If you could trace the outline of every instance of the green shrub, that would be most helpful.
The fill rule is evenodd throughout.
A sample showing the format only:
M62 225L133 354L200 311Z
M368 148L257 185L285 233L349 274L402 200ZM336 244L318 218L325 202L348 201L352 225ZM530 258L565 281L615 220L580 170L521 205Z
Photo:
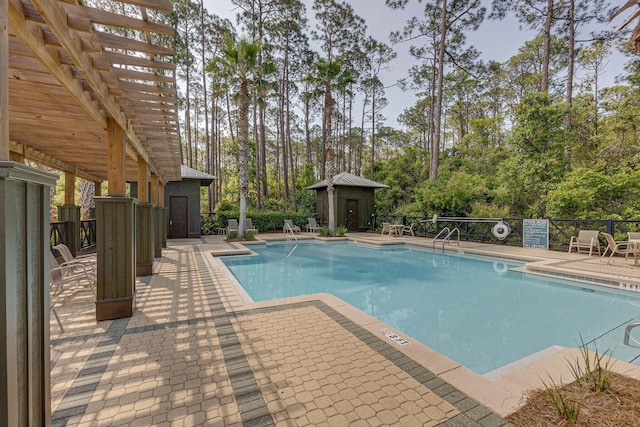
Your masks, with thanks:
M238 232L236 231L229 231L227 235L227 240L231 240L237 237L238 236Z
M253 240L254 236L254 232L252 231L246 231L245 234L245 238L248 240Z
M260 231L265 231L276 230L281 231L283 227L285 219L291 219L294 225L302 227L306 226L307 220L306 214L291 212L277 212L260 210L262 211L247 211L246 216L247 218L251 218L253 226ZM225 211L218 211L216 215L220 224L224 224L225 227L228 219L239 219L239 212L235 210L229 210Z
M328 237L329 235L329 231L328 227L323 227L325 226L321 227L318 230L319 235L323 237Z
M341 226L336 229L335 234L336 237L343 237L346 233L348 231L346 227L342 226Z

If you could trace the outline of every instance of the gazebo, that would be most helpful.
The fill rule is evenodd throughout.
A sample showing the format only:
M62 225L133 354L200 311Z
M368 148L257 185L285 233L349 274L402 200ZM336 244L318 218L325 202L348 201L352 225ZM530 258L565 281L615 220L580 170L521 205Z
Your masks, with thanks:
M363 231L372 228L372 216L375 212L375 206L374 189L389 188L387 185L345 172L333 177L335 220L337 226L344 226L350 231ZM305 188L309 190L317 190L316 203L319 220L326 224L328 220L328 204L327 195L328 181L324 180Z
M135 308L135 274L140 269L149 271L166 213L163 204L165 183L181 179L177 111L177 94L171 46L173 31L167 22L173 4L166 0L112 0L117 6L108 10L73 1L59 0L0 0L0 326L0 425L50 425L49 352L49 193L56 176L32 165L36 163L65 173L65 204L60 210L60 220L69 221L71 233L79 233L80 213L74 199L76 177L97 183L108 182L108 194L100 195L100 185L96 185L97 255L98 259L96 319L101 320L130 316ZM126 181L137 181L141 190L137 199L125 196Z

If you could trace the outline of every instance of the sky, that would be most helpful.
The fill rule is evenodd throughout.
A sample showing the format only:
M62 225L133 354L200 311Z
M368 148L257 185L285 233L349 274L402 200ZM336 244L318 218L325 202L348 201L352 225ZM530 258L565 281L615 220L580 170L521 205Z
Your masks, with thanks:
M409 0L404 10L396 10L386 6L384 0L347 0L356 14L365 19L367 27L367 34L390 45L399 55L390 65L389 69L382 73L380 77L386 88L387 106L383 112L387 119L385 124L389 126L398 126L397 117L404 109L412 106L417 99L411 91L403 91L395 85L398 80L407 77L408 70L417 61L408 54L409 43L394 45L389 41L389 34L393 31L401 31L408 19L414 16L421 17L424 4L414 0ZM467 33L467 45L473 45L482 54L481 59L487 62L491 60L500 62L504 62L517 53L524 42L535 37L532 32L519 28L519 24L514 17L508 17L501 21L485 20L477 31ZM613 54L608 60L600 85L604 87L614 84L616 76L624 73L624 65L626 61L622 54ZM236 10L230 0L205 0L205 7L211 12L236 24ZM307 16L310 21L310 27L313 28L313 11L311 7L313 0L303 0L307 8ZM622 24L624 17L619 17L613 22L612 27ZM584 74L577 70L575 79L578 84ZM491 1L485 0L488 15ZM360 116L354 113L354 117Z

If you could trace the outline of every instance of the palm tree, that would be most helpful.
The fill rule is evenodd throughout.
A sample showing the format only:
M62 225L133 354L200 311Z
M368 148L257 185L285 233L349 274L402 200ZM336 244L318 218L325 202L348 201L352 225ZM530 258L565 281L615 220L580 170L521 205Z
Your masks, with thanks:
M337 86L346 86L347 82L351 81L351 71L343 67L343 62L339 60L329 61L323 58L319 58L315 65L318 75L317 80L324 88L323 121L323 130L322 135L323 145L327 166L325 169L325 163L322 164L322 174L327 176L328 218L328 227L331 234L335 233L335 219L333 193L333 176L334 172L333 168L332 149L331 139L332 137L331 127L333 103L332 91L332 87Z
M238 128L239 152L238 157L238 180L240 195L239 236L245 237L246 204L248 180L248 144L249 106L251 101L250 90L256 76L260 75L261 68L258 62L258 54L261 49L261 45L243 38L236 42L232 35L227 35L221 52L222 56L215 59L213 63L207 68L211 70L219 70L237 82L239 90L232 97L239 107Z

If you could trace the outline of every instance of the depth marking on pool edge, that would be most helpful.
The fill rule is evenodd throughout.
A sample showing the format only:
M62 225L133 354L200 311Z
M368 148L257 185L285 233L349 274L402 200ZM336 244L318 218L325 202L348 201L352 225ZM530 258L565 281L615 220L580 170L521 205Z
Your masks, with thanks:
M402 337L398 335L394 332L388 329L383 328L379 330L379 332L386 336L389 339L395 343L401 346L411 344L411 342Z

